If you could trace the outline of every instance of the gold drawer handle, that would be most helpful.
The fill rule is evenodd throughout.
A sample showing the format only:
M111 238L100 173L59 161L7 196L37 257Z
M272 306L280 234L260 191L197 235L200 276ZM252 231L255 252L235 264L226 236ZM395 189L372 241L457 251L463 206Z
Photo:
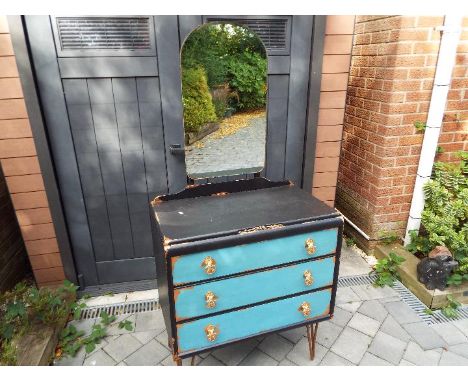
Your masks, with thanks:
M304 245L307 252L307 254L311 255L315 253L316 251L316 247L313 239L309 238L305 240L305 245Z
M201 267L204 268L205 273L209 275L215 273L216 269L216 262L212 257L208 256L207 255L201 264Z
M217 297L213 292L209 291L205 294L205 300L207 309L208 308L213 308L216 306L217 298Z
M299 311L306 317L308 317L309 316L311 312L311 308L309 303L308 302L304 302L299 306L298 311Z
M208 340L208 341L212 342L216 340L216 339L219 334L219 329L215 326L210 324L205 327L205 333Z
M309 286L313 284L314 283L314 279L311 272L312 271L306 270L303 275L304 277L304 282L306 286Z

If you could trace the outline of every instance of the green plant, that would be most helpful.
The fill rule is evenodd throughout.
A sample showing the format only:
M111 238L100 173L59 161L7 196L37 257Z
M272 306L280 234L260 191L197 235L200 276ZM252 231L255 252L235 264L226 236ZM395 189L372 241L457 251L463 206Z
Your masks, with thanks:
M101 322L92 326L90 335L85 335L85 331L78 331L74 325L69 325L60 333L57 357L59 358L65 356L74 356L83 346L86 353L90 353L95 350L97 344L99 344L103 338L107 337L107 328L116 324L116 315L110 315L105 312L101 312L100 316ZM133 331L133 323L128 320L124 320L118 323L118 328Z
M381 231L379 235L379 239L384 245L388 245L396 243L400 241L401 239L400 235L398 233L391 231Z
M397 271L399 265L403 263L405 260L403 257L399 256L393 252L390 252L388 257L378 260L377 264L374 266L373 271L377 276L377 278L374 282L374 286L378 287L382 287L387 285L392 286L395 280L399 278Z
M410 252L426 255L437 246L442 245L447 247L459 263L458 267L450 277L448 281L449 285L458 285L468 279L468 162L468 152L459 152L460 161L456 163L435 163L432 178L424 185L425 205L421 219L423 229L421 235L417 232L411 232L411 243L406 247Z
M461 303L456 300L452 295L447 295L447 300L448 300L447 304L443 307L441 309L442 314L449 318L456 318L458 315L458 309L461 305Z
M426 128L426 124L423 122L419 121L415 121L414 124L414 126L418 132L424 132Z
M351 247L355 245L355 239L353 237L345 236L344 239L347 247Z
M267 88L266 84L267 66L267 62L259 53L245 51L239 55L231 59L228 65L229 83L231 87L238 95L238 99L235 107L239 110L244 110L255 109L266 106L266 94Z
M182 94L184 109L184 127L187 132L198 132L201 126L207 123L216 121L217 119L211 96L208 87L205 73L203 68L199 67L197 68L189 68L183 69L182 76Z
M46 326L51 326L66 318L71 313L73 314L80 309L81 304L77 304L69 297L76 292L77 286L66 280L62 286L54 290L47 288L38 289L34 286L23 283L19 283L10 291L0 294L0 364L13 364L16 350L14 344L14 340L28 332L32 325L38 324Z
M441 146L437 146L436 152L437 154L441 154L445 152L445 149Z

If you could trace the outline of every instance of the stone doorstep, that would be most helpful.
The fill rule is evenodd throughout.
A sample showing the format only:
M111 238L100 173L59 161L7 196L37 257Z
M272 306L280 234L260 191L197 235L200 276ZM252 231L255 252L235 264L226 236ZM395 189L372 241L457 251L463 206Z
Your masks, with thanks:
M406 259L398 268L401 281L411 292L427 306L432 309L438 309L445 305L447 301L447 295L451 295L456 299L463 304L468 304L468 294L466 294L468 287L467 282L459 286L451 286L442 291L437 289L433 290L429 290L421 283L417 279L417 274L416 269L419 262L418 258L404 249L404 247L399 244L393 244L391 245L383 246L378 246L375 248L373 253L377 259L381 259L388 257L389 253L393 251L398 255L403 257Z

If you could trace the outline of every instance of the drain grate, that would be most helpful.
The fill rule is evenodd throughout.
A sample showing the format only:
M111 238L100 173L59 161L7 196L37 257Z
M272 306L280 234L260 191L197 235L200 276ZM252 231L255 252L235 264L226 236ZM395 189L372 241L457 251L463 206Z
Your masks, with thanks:
M159 301L155 299L150 300L146 300L127 302L118 303L105 305L95 306L88 307L82 310L80 319L87 319L98 318L103 311L110 315L116 315L114 316L154 311L160 309Z
M338 287L347 287L354 286L371 284L376 280L376 276L374 275L359 275L357 276L345 276L339 277L338 282Z

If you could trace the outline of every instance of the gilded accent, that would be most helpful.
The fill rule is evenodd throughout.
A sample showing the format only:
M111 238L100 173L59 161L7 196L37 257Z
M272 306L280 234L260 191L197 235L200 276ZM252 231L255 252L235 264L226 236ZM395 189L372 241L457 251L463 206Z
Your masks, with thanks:
M216 306L217 298L217 297L213 292L209 291L205 294L205 300L207 309L208 308L213 308Z
M306 270L303 275L304 277L304 282L306 286L309 286L313 284L314 283L314 279L311 272L312 271Z
M309 316L311 312L311 308L309 303L308 302L304 302L299 306L298 311L299 311L306 317L308 317Z
M306 239L306 240L304 245L307 252L310 255L314 254L316 251L316 247L313 239L310 238Z
M282 224L274 224L270 225L264 225L246 229L242 230L237 233L241 234L245 234L260 231L276 229L284 227L284 225Z
M212 196L225 196L229 194L228 192L217 192L219 193L214 193L210 195Z
M208 256L202 261L201 266L203 268L204 268L205 273L209 275L215 273L216 269L216 262L212 257Z
M208 340L208 341L212 342L216 340L216 339L219 334L219 329L215 326L210 324L205 327L205 333Z

